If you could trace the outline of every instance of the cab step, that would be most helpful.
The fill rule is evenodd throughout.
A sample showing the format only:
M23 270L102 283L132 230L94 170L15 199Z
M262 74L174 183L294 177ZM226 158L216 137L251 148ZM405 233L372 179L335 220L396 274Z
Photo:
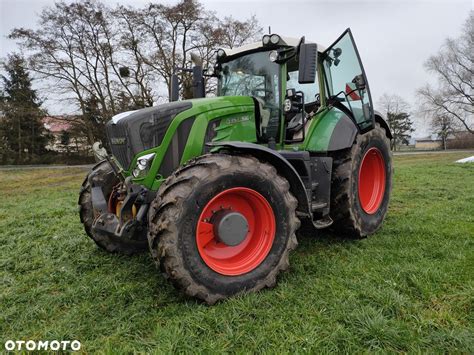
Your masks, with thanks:
M325 202L312 202L311 205L312 212L314 212L322 209L326 207L327 207L328 204Z
M321 219L312 221L315 228L318 229L323 229L328 227L332 225L333 223L333 221L330 216L326 216Z

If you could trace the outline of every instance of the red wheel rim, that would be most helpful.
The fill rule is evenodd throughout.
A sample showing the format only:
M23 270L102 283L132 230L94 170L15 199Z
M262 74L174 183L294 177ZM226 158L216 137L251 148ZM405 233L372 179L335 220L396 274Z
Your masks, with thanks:
M223 191L210 200L204 208L197 223L196 236L197 247L201 257L208 267L221 274L231 276L241 275L250 272L259 266L267 256L273 244L276 228L275 218L272 207L262 195L254 190L242 187L237 187ZM248 230L243 241L238 245L230 246L220 241L214 232L213 217L218 210L225 215L226 211L239 213L247 220Z
M377 211L381 204L384 196L386 182L384 158L380 150L373 147L368 150L363 157L359 172L358 183L359 200L362 208L367 214L373 214Z

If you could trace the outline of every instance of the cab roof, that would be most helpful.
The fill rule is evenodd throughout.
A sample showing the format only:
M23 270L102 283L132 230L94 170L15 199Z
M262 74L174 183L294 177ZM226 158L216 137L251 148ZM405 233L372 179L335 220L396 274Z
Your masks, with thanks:
M225 52L228 57L251 51L254 51L260 48L264 48L262 41L260 41L251 43L238 47L231 49L226 48L222 48ZM281 44L286 45L292 47L297 47L300 42L300 38L288 37L280 36L281 40ZM317 45L318 52L323 53L326 49L326 47L319 44ZM306 42L307 43L316 43L311 41Z

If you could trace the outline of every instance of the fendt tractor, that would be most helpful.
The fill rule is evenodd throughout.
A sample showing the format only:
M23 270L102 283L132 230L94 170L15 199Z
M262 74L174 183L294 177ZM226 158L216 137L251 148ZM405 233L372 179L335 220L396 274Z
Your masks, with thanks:
M148 248L163 274L178 290L211 304L239 293L256 291L276 284L278 274L289 267L289 253L297 246L296 231L303 221L313 231L329 227L336 235L360 238L372 234L381 226L388 207L392 181L392 166L390 148L391 132L382 115L374 110L368 83L351 31L347 29L329 48L300 39L282 37L276 34L264 35L261 41L233 49L217 49L215 65L207 69L194 57L193 78L194 99L178 101L177 76L172 76L171 102L116 115L106 124L107 144L94 144L95 156L102 160L95 165L83 183L79 198L80 216L86 232L98 246L109 252L132 254ZM217 96L204 98L204 81L209 77L217 78Z

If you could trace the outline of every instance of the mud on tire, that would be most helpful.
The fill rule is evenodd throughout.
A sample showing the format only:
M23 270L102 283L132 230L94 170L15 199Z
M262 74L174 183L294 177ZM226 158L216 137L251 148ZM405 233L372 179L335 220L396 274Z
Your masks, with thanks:
M374 129L362 135L357 135L356 139L351 148L333 153L333 167L331 197L331 216L334 221L331 227L338 235L355 238L359 238L367 236L377 231L382 224L388 208L392 184L392 157L390 149L390 139L386 136L386 132L377 122ZM367 213L361 205L359 197L359 172L362 161L367 151L372 148L380 152L385 168L385 188L378 208L373 212Z
M91 228L96 217L93 210L91 196L91 189L87 175L81 187L78 204L79 208L80 219L86 233L101 249L111 253L118 253L128 255L144 252L147 248L146 232L137 232L133 239L124 239L104 234L95 233ZM102 181L104 196L108 199L112 189L119 181L113 172L113 169L107 161L102 161L93 167L93 172L99 172L99 177Z
M179 169L162 184L149 212L149 227L148 237L151 254L164 275L177 289L188 295L202 300L209 304L213 304L217 301L244 292L256 291L266 287L273 287L276 283L277 275L289 267L289 252L297 246L295 232L300 224L295 212L298 203L289 191L289 184L285 179L278 175L273 167L254 158L221 154L209 154L194 159ZM268 201L274 213L276 224L275 236L269 253L261 263L249 272L233 276L224 275L215 271L209 267L200 255L196 240L196 231L201 212L213 197L224 191L237 187L241 187L251 189L259 193Z

